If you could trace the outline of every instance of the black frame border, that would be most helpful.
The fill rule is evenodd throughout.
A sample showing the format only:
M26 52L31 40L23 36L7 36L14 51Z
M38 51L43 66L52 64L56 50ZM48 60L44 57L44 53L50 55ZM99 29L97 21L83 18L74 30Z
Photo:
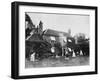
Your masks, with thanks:
M97 53L98 49L97 46L98 48L97 44L98 46L98 40L97 42L98 38L97 39L98 35L97 33L98 29L98 26L97 28L98 24L98 19L97 21L98 15L98 7L94 6L87 6L75 5L59 4L55 4L43 3L39 3L23 2L19 2L15 1L17 2L12 2L11 5L11 78L16 79L21 79L36 78L51 77L66 76L81 75L97 74L98 72L98 60L97 56L98 57ZM95 10L95 71L84 72L68 73L51 74L35 75L30 75L26 76L28 75L24 76L19 76L19 6L22 6L20 5L29 6L36 6L49 7L64 8L69 8L80 9L84 9Z

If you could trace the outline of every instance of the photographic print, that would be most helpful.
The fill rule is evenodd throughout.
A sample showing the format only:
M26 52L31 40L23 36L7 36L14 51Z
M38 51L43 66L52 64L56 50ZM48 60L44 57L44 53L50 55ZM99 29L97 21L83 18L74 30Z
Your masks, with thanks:
M89 6L71 5L42 3L21 2L13 2L12 5L12 42L11 40L12 44L11 65L11 77L15 79L36 78L48 77L65 76L80 75L93 74L97 74L97 7L95 6Z
M89 24L90 19L89 15L75 14L63 14L55 13L57 14L44 13L26 12L25 15L25 45L26 51L25 64L25 68L48 67L61 67L66 66L66 67L70 66L74 66L89 65L89 53L90 47L89 43L90 39L89 32L90 32L89 30L90 22Z

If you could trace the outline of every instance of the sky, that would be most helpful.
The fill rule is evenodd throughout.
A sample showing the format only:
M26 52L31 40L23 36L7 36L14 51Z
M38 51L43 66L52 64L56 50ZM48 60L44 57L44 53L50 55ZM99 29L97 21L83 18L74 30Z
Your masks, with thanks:
M89 15L82 15L76 14L78 15L74 14L58 14L44 13L40 13L32 12L30 13L31 12L27 13L30 17L33 23L33 24L37 26L41 20L43 23L43 30L47 29L51 29L64 32L68 32L69 28L71 31L71 35L73 36L78 33L83 33L87 36L89 37L89 26L90 28L89 19Z

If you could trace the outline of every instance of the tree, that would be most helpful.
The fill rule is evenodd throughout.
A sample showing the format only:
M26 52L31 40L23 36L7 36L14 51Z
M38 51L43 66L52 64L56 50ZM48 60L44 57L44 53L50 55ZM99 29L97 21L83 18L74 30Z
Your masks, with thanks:
M76 43L82 42L82 41L86 40L86 37L84 33L79 33L74 36Z
M25 26L26 30L25 28L26 36L26 40L28 36L30 36L31 31L35 28L35 25L33 24L31 19L29 15L27 14L25 14Z

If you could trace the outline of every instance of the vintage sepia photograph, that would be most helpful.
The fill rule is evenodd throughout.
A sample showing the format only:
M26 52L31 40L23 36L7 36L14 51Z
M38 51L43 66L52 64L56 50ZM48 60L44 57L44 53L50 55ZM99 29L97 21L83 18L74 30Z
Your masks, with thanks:
M90 63L90 57L89 59L90 53L90 17L89 15L81 14L70 14L52 13L34 12L25 12L25 68L35 68L52 67L63 67L80 66L88 66Z

